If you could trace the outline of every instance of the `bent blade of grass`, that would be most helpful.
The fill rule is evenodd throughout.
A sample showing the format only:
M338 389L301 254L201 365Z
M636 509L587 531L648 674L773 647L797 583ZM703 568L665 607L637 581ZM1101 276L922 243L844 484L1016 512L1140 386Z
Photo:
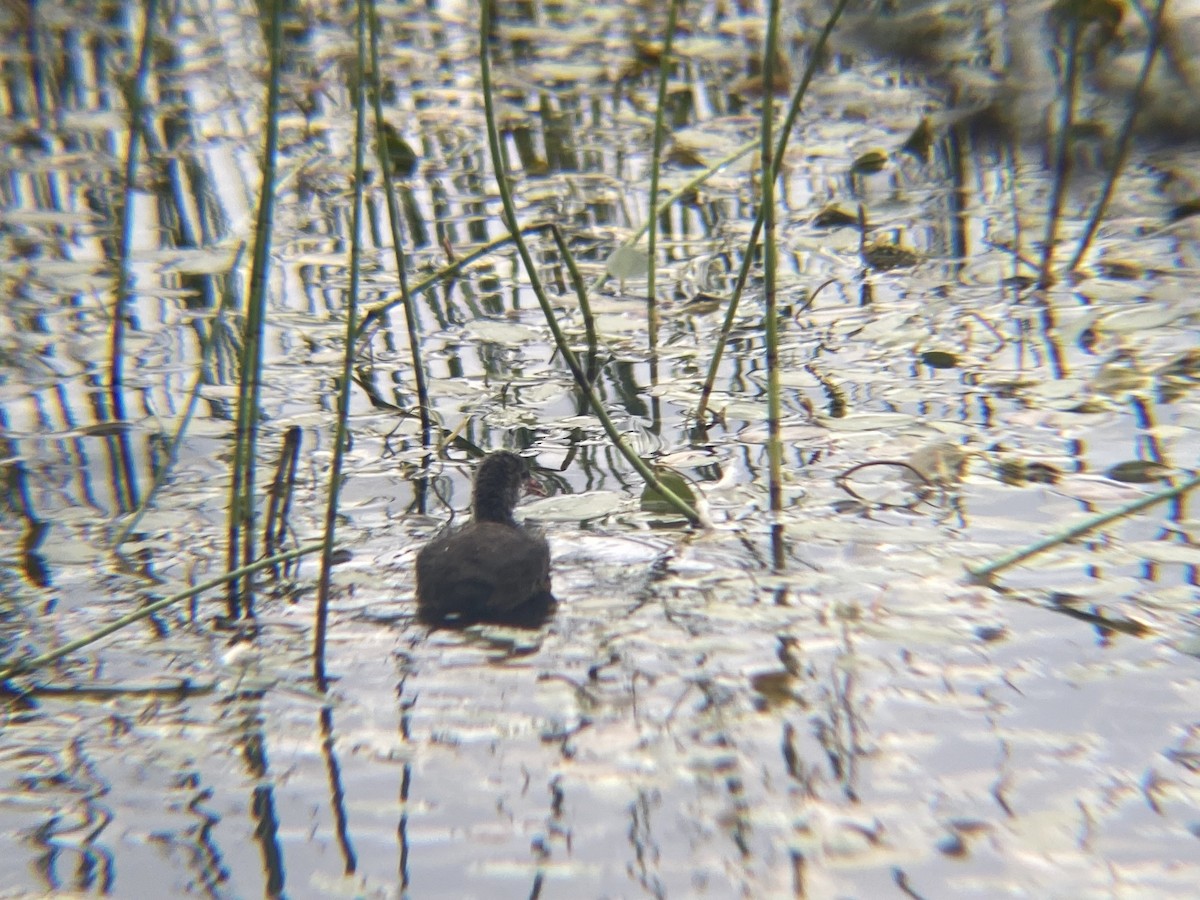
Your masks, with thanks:
M585 330L585 336L588 347L588 362L586 373L589 383L594 380L597 374L598 338L594 316L591 310L586 288L574 257L570 250L561 228L555 223L549 223L548 227L565 262L578 300Z

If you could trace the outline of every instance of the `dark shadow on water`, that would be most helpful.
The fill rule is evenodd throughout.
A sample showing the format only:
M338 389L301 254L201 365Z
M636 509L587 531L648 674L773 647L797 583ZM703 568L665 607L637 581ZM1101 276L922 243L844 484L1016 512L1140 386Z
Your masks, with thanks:
M418 609L417 622L430 627L460 630L474 625L489 624L534 630L543 626L557 611L557 599L549 592L543 592L518 607L510 609L496 608L491 605L467 606L448 613L441 614L436 610L426 608Z

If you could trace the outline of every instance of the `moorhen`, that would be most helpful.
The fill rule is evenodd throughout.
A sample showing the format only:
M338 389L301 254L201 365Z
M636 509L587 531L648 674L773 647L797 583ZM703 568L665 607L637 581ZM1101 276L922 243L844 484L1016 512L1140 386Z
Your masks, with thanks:
M496 451L483 458L475 474L472 495L472 521L461 529L442 533L419 551L416 561L416 593L419 619L427 624L457 626L486 622L532 627L540 626L556 606L551 587L549 547L541 532L521 526L513 519L513 511L529 472L525 459L509 451Z

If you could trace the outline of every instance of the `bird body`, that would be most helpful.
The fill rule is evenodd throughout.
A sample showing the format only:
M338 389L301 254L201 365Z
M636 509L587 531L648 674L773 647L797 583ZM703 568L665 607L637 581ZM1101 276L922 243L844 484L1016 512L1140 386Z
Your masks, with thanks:
M512 514L528 471L525 459L507 451L496 451L484 458L476 472L472 496L472 521L462 528L441 534L420 550L416 562L416 590L419 618L432 625L465 625L481 621L536 627L542 623L556 605L551 590L549 546L540 531L517 524Z

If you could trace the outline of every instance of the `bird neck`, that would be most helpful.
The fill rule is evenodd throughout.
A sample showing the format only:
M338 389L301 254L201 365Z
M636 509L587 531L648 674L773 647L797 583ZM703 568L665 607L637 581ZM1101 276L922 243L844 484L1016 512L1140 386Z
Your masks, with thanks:
M476 474L472 495L472 513L474 521L514 525L513 511L520 493L518 474L514 469L514 465L520 465L519 461L510 455L499 455L493 454L484 460Z
M473 520L477 522L493 522L503 524L515 524L512 509L500 498L478 497L474 499L473 510Z

